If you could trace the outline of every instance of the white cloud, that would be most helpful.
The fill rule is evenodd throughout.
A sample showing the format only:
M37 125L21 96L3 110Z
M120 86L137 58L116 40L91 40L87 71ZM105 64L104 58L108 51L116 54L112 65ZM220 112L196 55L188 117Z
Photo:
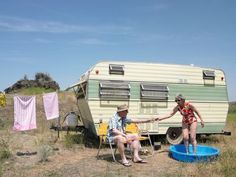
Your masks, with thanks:
M34 39L35 42L45 44L53 43L53 41L47 39L41 38L38 38Z
M28 65L35 64L36 60L32 59L33 58L22 57L16 56L18 57L14 56L16 57L2 57L1 56L0 61L3 62L9 63L20 64L18 63Z
M82 44L89 45L114 45L117 43L111 42L110 42L96 38L86 38L78 40L72 42L72 44L78 45Z
M169 9L170 5L171 4L154 4L150 6L147 6L149 5L140 7L137 9L140 10L147 12L151 12L155 11L155 12L163 10L165 10Z
M99 33L120 34L125 34L129 33L132 29L131 27L127 26L108 25L98 26L87 26L81 25L67 24L59 22L47 21L39 21L28 19L15 17L5 16L0 16L0 30L3 31L27 32L34 32L55 33L84 33L82 32L91 33Z

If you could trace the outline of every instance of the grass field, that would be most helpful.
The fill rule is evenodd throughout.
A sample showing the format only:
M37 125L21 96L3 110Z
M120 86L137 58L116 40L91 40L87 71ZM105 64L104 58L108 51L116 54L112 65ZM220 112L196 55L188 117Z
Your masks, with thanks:
M27 132L16 132L12 131L11 127L13 123L12 101L12 95L8 95L8 107L0 109L0 177L23 177L27 176L38 177L60 177L75 176L84 177L97 176L101 177L116 176L138 177L149 176L153 177L160 176L174 176L178 177L182 176L201 177L235 177L236 171L236 104L231 104L227 119L226 130L232 132L231 136L213 135L199 140L199 144L205 144L219 148L221 152L219 158L215 161L207 163L186 163L175 161L168 156L168 149L169 145L162 145L161 151L157 151L153 156L147 157L148 165L133 164L132 168L128 168L124 167L118 163L113 163L108 149L105 150L105 154L110 158L105 158L97 161L96 157L97 149L94 147L85 147L83 143L82 136L73 132L68 135L64 132L60 132L60 137L58 140L56 131L50 129L50 125L57 123L54 121L45 121L45 118L42 104L41 95L37 95L37 114L40 117L37 119L38 129ZM68 111L72 111L77 109L75 100L73 94L59 93L60 107L61 107L60 114L63 117ZM16 156L17 151L26 152L38 151L37 155L31 156Z

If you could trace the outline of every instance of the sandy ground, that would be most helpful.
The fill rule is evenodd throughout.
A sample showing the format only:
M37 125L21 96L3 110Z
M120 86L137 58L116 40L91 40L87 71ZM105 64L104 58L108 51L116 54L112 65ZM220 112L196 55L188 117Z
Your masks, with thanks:
M109 148L104 148L101 150L99 159L96 157L98 149L85 147L80 144L75 145L71 148L66 148L63 142L64 141L62 133L60 136L61 138L56 142L51 142L57 137L57 133L52 131L47 137L48 142L45 142L45 135L40 136L29 133L9 131L0 131L1 137L8 141L10 145L9 149L11 150L12 156L2 164L4 170L3 177L23 177L27 176L36 177L54 176L67 177L90 177L95 176L100 177L107 176L128 176L126 177L136 176L140 177L145 176L164 176L169 173L173 173L177 170L176 166L179 162L176 161L169 157L168 145L162 145L160 150L154 151L154 155L141 155L142 158L149 162L146 164L133 163L131 159L129 159L132 165L131 167L124 167L121 163L113 161ZM51 143L54 148L53 155L49 156L48 161L44 162L40 162L40 148L41 144L49 144ZM18 156L16 152L37 152L37 154L28 156L29 155ZM117 160L120 161L119 153L117 151L116 156ZM131 153L127 153L127 157L131 158L130 154ZM142 148L150 148L144 146Z
M5 162L4 166L6 170L3 176L66 176L84 177L99 176L97 177L106 176L141 176L148 176L152 177L157 176L165 176L165 174L172 173L176 170L175 166L179 163L168 156L168 146L163 146L161 150L155 151L153 155L145 156L147 155L142 155L142 159L143 158L149 162L147 164L143 164L133 163L131 159L132 167L126 167L118 162L113 162L109 149L102 149L101 154L99 159L96 159L97 149L93 148L81 148L66 149L62 147L59 147L59 150L55 151L54 155L49 157L49 161L45 162L39 162L39 158L38 155L24 156L18 156L14 153L12 158ZM120 158L118 153L115 157L119 160Z

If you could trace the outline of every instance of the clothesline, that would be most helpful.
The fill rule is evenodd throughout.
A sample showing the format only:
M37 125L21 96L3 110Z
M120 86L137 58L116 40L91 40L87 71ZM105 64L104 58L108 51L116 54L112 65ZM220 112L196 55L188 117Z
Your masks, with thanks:
M33 129L37 128L36 121L36 96L14 96L14 123L13 130L20 131L30 130ZM59 118L59 111L58 96L57 92L53 92L49 93L43 94L43 102L46 119L49 120Z

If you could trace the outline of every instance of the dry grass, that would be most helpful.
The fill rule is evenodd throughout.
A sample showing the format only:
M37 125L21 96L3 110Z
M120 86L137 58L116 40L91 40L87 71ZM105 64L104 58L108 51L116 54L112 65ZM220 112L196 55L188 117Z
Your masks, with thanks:
M57 124L56 120L46 121L43 109L41 95L37 95L37 121L38 129L24 132L16 132L12 131L13 117L13 108L12 95L8 95L8 104L6 108L0 108L0 140L1 144L0 153L4 146L4 153L1 157L0 162L0 176L7 177L23 177L27 176L38 177L65 177L69 176L84 177L96 176L101 177L119 176L132 177L139 177L148 176L152 177L161 176L174 176L178 177L182 176L201 177L199 176L219 177L223 176L230 177L234 177L236 173L236 113L230 113L226 129L232 132L232 136L210 136L205 139L205 144L217 147L221 150L221 155L216 161L208 163L184 163L176 161L168 156L168 145L162 145L161 151L156 151L154 155L150 157L142 156L147 159L149 164L136 164L132 163L132 168L125 167L118 163L112 162L112 158L109 149L102 150L101 154L103 158L99 160L96 159L97 148L87 148L82 144L84 141L82 136L71 131L68 136L65 131L60 133L60 139L57 138L57 132L50 129L51 124ZM76 102L72 93L59 93L60 107L60 115L63 117L68 111L77 111ZM17 156L16 151L24 152L29 151L29 152L38 151L37 155L27 156ZM5 152L7 152L7 157Z

